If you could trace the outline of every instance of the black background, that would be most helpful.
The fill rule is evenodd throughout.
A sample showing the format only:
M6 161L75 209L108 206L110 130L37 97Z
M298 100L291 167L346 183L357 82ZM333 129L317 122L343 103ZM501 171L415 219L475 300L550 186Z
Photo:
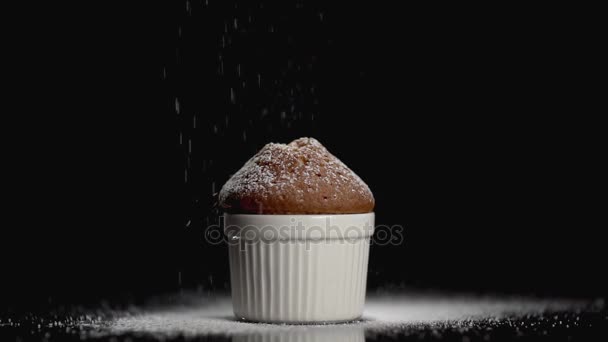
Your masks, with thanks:
M280 4L209 0L141 5L70 8L80 13L35 29L36 41L25 50L21 110L16 112L24 122L12 144L17 151L13 169L24 178L11 202L21 208L4 224L2 300L11 309L75 303L95 303L103 299L134 301L184 288L209 293L228 289L226 248L207 244L204 239L205 226L217 222L213 192L266 142L286 142L301 136L314 136L362 177L375 193L377 224L405 226L405 242L400 246L373 247L370 261L369 290L410 287L460 291L589 297L606 295L603 230L606 226L601 210L605 208L603 128L593 115L601 113L593 63L595 44L589 37L595 22L573 23L577 13L555 15L552 8L524 11L463 8L411 8L284 1Z

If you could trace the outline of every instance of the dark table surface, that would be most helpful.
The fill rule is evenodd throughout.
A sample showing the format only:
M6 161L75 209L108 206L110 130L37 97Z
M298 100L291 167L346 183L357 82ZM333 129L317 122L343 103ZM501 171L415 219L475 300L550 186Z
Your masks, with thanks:
M191 293L152 299L148 304L118 309L114 306L106 304L98 308L64 307L39 313L29 312L5 313L0 316L0 341L73 341L82 340L105 341L158 341L210 340L259 341L263 340L286 341L331 341L396 340L453 340L464 341L525 340L605 340L608 335L608 313L603 299L544 299L524 297L453 295L409 293L389 294L372 294L368 296L364 316L360 321L341 324L315 325L283 325L261 324L238 321L232 316L230 298L224 295L206 296Z

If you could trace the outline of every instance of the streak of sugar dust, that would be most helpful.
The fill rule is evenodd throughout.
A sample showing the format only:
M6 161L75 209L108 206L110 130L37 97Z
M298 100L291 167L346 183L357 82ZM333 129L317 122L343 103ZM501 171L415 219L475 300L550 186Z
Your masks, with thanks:
M190 89L198 84L206 84L218 91L219 98L208 98L206 92L177 91L171 95L171 109L177 120L177 141L184 157L182 181L191 202L183 221L185 228L206 228L205 222L217 222L217 212L212 209L213 205L202 199L215 197L221 186L235 170L235 166L226 167L210 149L225 145L226 140L250 156L267 142L287 142L284 137L294 137L305 134L314 135L313 126L319 111L318 86L316 82L317 65L319 58L315 53L316 49L298 49L298 29L283 25L283 18L269 16L263 4L232 4L229 11L220 10L212 0L197 1L185 0L182 8L183 14L175 30L176 45L173 64L162 67L161 78L178 89ZM324 12L306 10L304 2L298 1L294 6L296 11L290 13L315 27L324 27ZM281 57L277 60L260 61L243 52L249 51L252 42L259 53L276 57L276 49L295 49L301 52ZM204 42L204 53L212 55L207 60L184 55L200 49L200 42ZM216 37L201 36L200 23L213 23L210 32L218 32ZM213 82L210 86L208 74L196 73L202 68L216 74ZM326 43L322 36L317 43L321 46ZM260 36L259 41L251 41L252 37Z
M140 334L163 338L178 336L192 337L213 335L222 336L230 336L247 340L254 338L276 338L280 340L308 340L312 338L344 341L361 340L370 333L384 335L397 332L415 335L422 331L454 329L477 329L488 333L495 329L520 329L512 322L534 319L550 327L553 324L561 324L562 317L568 317L568 324L575 325L579 317L560 314L565 312L572 313L580 313L589 307L590 303L573 300L508 299L500 298L451 297L427 295L396 295L391 297L373 296L368 298L363 319L346 324L312 325L289 325L255 324L234 320L230 299L222 296L211 301L193 297L180 305L168 306L151 310L143 310L135 314L119 315L98 328L102 334ZM535 323L528 323L533 327Z

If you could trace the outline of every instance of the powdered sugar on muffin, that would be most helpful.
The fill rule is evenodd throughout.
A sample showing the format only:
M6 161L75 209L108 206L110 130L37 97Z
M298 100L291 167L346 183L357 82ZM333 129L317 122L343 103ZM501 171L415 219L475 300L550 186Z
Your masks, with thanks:
M366 213L374 210L374 198L369 188L358 176L314 138L300 138L288 144L268 143L225 183L219 194L219 204L224 210L234 213L267 214L339 214Z

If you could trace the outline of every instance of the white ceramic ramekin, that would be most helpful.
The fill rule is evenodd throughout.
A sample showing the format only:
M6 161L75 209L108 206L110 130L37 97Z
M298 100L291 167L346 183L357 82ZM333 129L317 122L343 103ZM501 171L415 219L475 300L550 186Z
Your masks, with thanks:
M225 232L228 237L233 308L237 318L253 321L292 323L334 322L354 320L362 315L365 293L370 240L374 225L374 213L360 214L332 215L260 215L224 214Z

